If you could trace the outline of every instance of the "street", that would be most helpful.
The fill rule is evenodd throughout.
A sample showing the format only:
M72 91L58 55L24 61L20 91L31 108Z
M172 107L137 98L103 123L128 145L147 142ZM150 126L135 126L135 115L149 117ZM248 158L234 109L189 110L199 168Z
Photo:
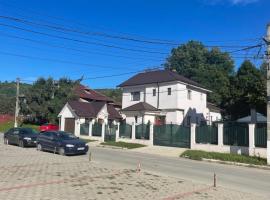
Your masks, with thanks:
M180 158L173 158L161 156L133 152L126 150L120 150L104 148L92 147L91 149L94 161L101 162L109 166L127 167L136 168L136 167L140 161L143 170L149 170L149 171L162 174L202 183L207 184L213 184L213 177L214 171L217 175L217 184L221 186L235 190L246 192L249 192L260 195L266 195L270 198L270 170L264 170L260 169L237 166L196 161Z
M33 148L21 148L17 146L9 145L4 145L1 136L0 143L0 199L11 200L32 199L53 200L68 199L72 200L78 198L87 200L102 199L159 199L163 200L184 199L188 199L192 200L199 199L268 199L269 195L267 188L269 188L268 182L270 175L269 171L247 168L198 162L177 158L170 158L125 150L97 147L90 146L91 151L87 155L73 156L63 156L56 154L45 152L40 152ZM214 170L217 174L217 187L213 188L213 174ZM140 163L140 170L137 169Z

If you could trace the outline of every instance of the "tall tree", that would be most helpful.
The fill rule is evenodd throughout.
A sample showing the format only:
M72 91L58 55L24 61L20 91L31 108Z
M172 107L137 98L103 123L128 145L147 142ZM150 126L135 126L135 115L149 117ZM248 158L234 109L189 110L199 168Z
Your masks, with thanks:
M229 103L227 109L228 113L231 115L232 119L237 119L237 118L245 116L249 114L251 108L255 108L259 112L266 114L266 80L261 70L256 68L249 60L245 60L241 65L236 74L235 78L231 82L231 95Z
M58 82L55 81L51 78L46 79L42 78L39 78L28 91L25 96L26 97L25 101L21 106L21 112L26 116L30 116L37 122L57 122L57 116L61 109L68 100L76 98L74 95L73 90L74 86L79 83L77 81L73 81L65 78L60 79Z
M176 48L172 49L171 54L167 61L165 65L166 68L175 69L178 73L199 83L213 91L213 93L210 93L208 99L211 102L219 105L223 107L225 104L224 100L229 98L230 92L229 90L230 86L230 78L234 73L234 64L231 58L228 53L221 52L218 48L214 48L210 49L206 48L201 42L191 41Z

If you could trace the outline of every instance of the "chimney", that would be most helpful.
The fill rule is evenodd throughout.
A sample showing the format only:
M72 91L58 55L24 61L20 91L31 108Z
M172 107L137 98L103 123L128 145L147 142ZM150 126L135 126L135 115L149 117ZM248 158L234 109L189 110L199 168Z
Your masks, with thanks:
M256 123L257 121L257 116L256 109L252 108L250 111L251 119L251 123Z

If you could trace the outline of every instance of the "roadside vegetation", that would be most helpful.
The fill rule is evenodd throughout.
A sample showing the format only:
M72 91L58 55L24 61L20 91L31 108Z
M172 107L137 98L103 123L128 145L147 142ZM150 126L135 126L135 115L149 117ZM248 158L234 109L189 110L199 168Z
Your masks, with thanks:
M235 162L248 164L259 165L265 165L267 164L267 160L263 158L258 157L254 157L243 155L233 154L225 153L209 152L197 150L187 150L181 154L180 157L183 157L195 160L211 159L223 161Z
M14 127L14 121L8 121L6 122L0 123L0 132L4 133L5 132L9 130L9 129ZM37 131L39 130L39 126L38 125L30 124L23 124L19 127L31 128Z
M101 143L101 145L105 145L119 147L130 149L138 148L143 147L145 147L145 145L135 143L131 143L121 142L107 141L109 142L105 142Z

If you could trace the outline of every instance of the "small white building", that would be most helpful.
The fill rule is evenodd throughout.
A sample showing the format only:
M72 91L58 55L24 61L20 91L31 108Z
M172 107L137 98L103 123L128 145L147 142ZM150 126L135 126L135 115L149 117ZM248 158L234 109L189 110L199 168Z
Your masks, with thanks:
M123 92L122 97L122 110L121 112L123 117L127 123L146 123L150 122L155 124L164 123L168 123L188 125L191 123L197 123L198 125L204 123L211 124L212 122L221 120L220 110L212 108L214 105L207 104L207 93L211 92L211 91L197 83L178 74L178 73L168 70L159 70L155 71L149 71L137 74L119 85L118 87L122 88Z

